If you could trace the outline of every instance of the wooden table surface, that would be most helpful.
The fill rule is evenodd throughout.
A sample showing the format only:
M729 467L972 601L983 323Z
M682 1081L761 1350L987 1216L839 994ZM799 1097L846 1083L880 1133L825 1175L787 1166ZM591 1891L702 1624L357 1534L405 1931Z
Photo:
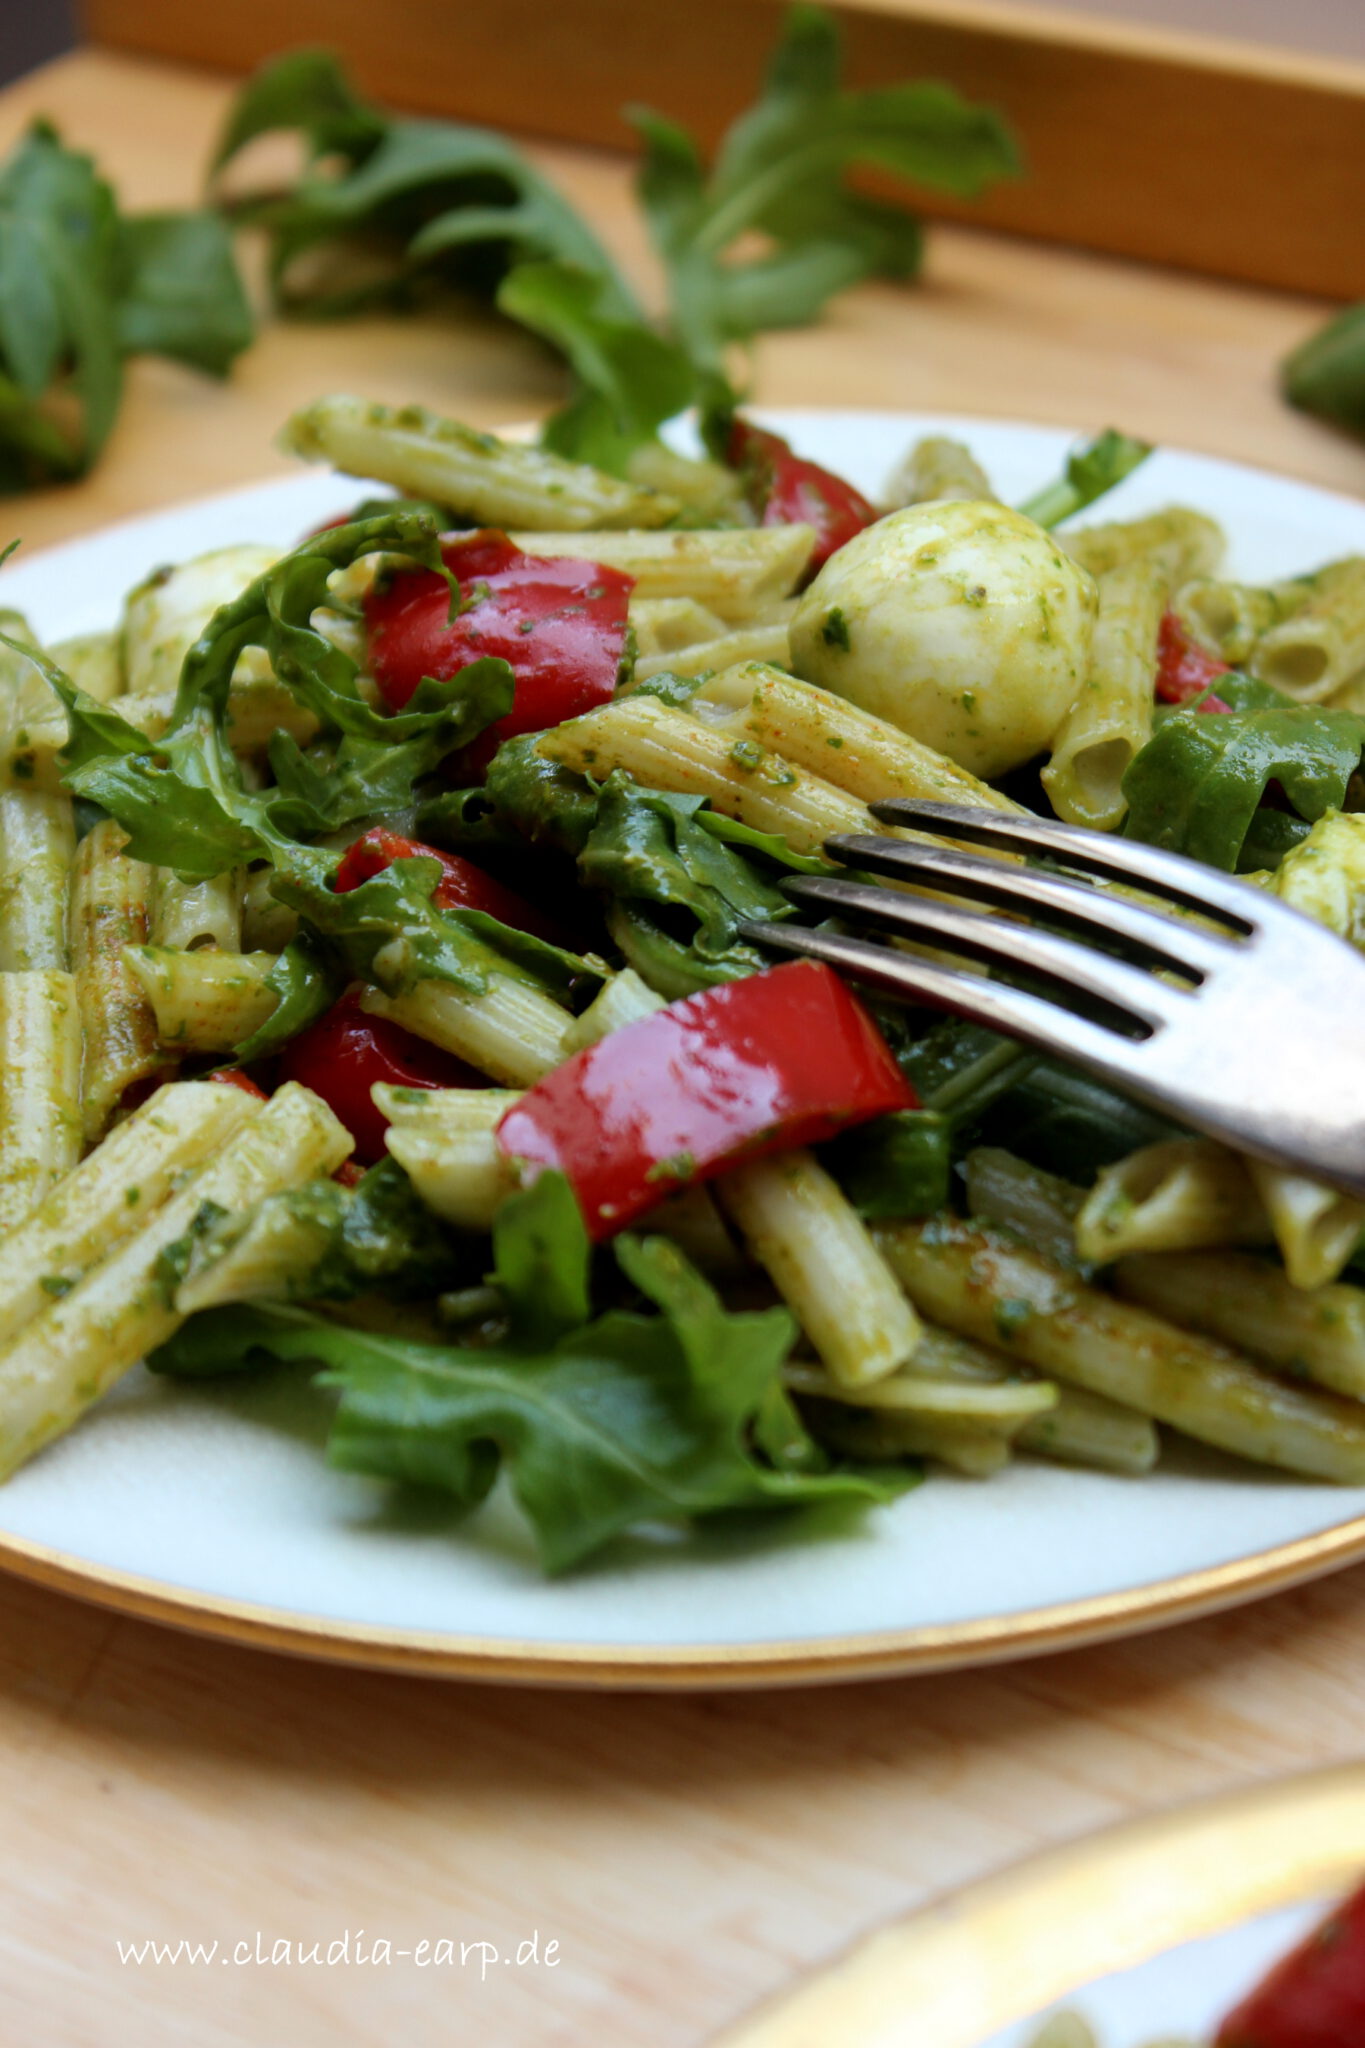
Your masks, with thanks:
M1040 1846L1153 1807L1362 1752L1365 1567L1229 1615L1132 1642L973 1674L800 1692L704 1697L596 1696L493 1689L349 1672L201 1641L0 1577L0 2040L63 2048L482 2042L695 2048L748 2005L884 1919ZM764 344L758 393L765 401L942 407L1093 427L1107 422L1350 490L1365 487L1365 452L1284 411L1273 394L1273 365L1323 307L952 229L934 234L923 286L851 293L821 328ZM270 327L224 388L158 364L135 365L115 441L91 482L11 505L0 525L41 546L131 513L282 469L268 437L291 406L328 387L423 401L485 423L529 414L553 401L556 371L525 338L473 319L460 325L364 321L331 329ZM0 93L0 149L40 110L98 158L133 205L177 203L191 194L225 99L215 80L87 53ZM619 163L557 149L542 156L628 259L643 261ZM493 1943L501 1959L481 1974L477 1948L462 1968L360 1958L422 1942ZM119 1942L219 1942L214 1963L121 1962ZM278 1940L339 1943L350 1933L350 1959L329 1967L266 1962ZM537 1939L539 1960L501 1961Z

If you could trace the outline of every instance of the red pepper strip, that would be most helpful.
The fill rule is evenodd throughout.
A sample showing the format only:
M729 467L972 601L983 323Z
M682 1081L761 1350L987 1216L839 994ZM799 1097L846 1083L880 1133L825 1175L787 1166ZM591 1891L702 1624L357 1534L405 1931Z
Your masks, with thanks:
M743 474L746 496L764 526L803 523L813 527L817 539L805 574L808 581L831 555L880 516L875 507L848 482L829 471L796 455L785 440L736 416L732 424L726 450L727 463Z
M528 1091L501 1119L496 1140L503 1155L563 1170L573 1187L591 1237L598 1241L627 1226L684 1184L706 1180L739 1161L829 1138L841 1129L889 1111L916 1107L916 1099L865 1008L828 967L800 961L701 991L620 1030L572 1057Z
M465 908L485 912L507 925L560 946L566 943L562 934L532 904L465 859L376 826L362 835L346 850L332 885L337 893L348 893L399 859L423 857L440 861L443 872L431 898L439 909Z
M633 579L613 569L572 558L536 558L520 551L500 532L484 531L442 544L443 559L460 584L463 608L451 622L449 588L433 570L402 570L369 594L364 605L373 671L385 700L395 711L405 706L424 676L445 680L482 656L497 656L509 662L517 682L513 708L473 745L484 766L502 739L547 728L611 700L627 650L628 605Z
M384 1018L366 1014L360 1007L361 991L352 989L335 1006L286 1045L279 1059L279 1079L299 1081L320 1096L354 1137L357 1158L369 1164L384 1157L386 1121L371 1100L371 1089L379 1082L426 1089L480 1085L481 1078L463 1062Z
M1217 2048L1354 2048L1365 2041L1365 1889L1361 1888L1272 1970L1262 1983L1224 2021L1216 2037Z
M268 1099L266 1092L240 1068L224 1068L213 1071L205 1077L209 1081L235 1087L245 1093L263 1100Z
M1168 611L1163 616L1160 626L1155 694L1161 702L1183 704L1204 697L1197 709L1201 712L1230 712L1231 706L1214 694L1204 695L1218 677L1232 673L1230 666L1209 653L1193 640L1176 614Z

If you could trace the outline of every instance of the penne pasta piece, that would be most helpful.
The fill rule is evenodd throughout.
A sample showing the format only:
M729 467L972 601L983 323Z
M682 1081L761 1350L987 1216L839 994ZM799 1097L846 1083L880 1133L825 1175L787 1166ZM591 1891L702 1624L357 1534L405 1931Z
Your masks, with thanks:
M0 971L64 971L70 964L67 929L68 890L76 843L72 799L20 787L0 790Z
M1271 1262L1243 1253L1208 1251L1138 1255L1119 1261L1112 1276L1117 1293L1179 1324L1213 1335L1295 1376L1301 1376L1365 1402L1365 1289L1333 1283L1311 1289L1297 1287Z
M222 1146L134 1237L125 1241L0 1349L0 1477L7 1476L47 1443L64 1432L143 1355L165 1341L184 1320L173 1304L161 1259L170 1246L186 1236L204 1213L244 1211L267 1196L333 1171L352 1150L352 1139L320 1099L295 1083L288 1083Z
M587 465L565 460L532 444L507 441L430 412L415 404L396 408L346 395L320 398L288 420L278 439L281 448L308 461L327 463L351 476L382 481L409 497L435 499L475 524L506 528L539 523L560 533L587 528L661 527L680 510L677 497L617 479ZM583 549L584 559L604 559Z
M785 526L612 533L514 532L513 542L532 555L581 557L621 571L634 578L633 598L690 597L707 606L729 624L745 623L758 609L787 596L796 587L811 553L815 538L809 526Z
M841 1386L860 1387L889 1375L914 1355L921 1332L920 1320L904 1297L867 1227L826 1171L807 1150L794 1150L731 1169L712 1185L719 1207L738 1227L754 1258L763 1266L796 1317L832 1379Z
M920 503L957 499L992 502L997 500L986 474L965 444L946 436L929 436L918 440L892 472L882 492L881 502L887 511Z
M1306 1177L1248 1159L1247 1170L1265 1211L1292 1285L1310 1290L1334 1281L1351 1258L1365 1231L1365 1203Z
M53 718L61 712L59 702L40 670L14 646L0 643L0 731L11 733L34 722ZM41 645L23 614L9 609L0 609L0 632L7 641L38 651Z
M452 1124L438 1129L434 1118L429 1126L391 1125L386 1135L387 1149L407 1173L423 1202L444 1220L469 1231L488 1231L500 1204L518 1187L513 1167L497 1148L493 1129Z
M670 653L646 657L637 661L634 673L635 681L645 681L661 673L697 676L724 669L741 662L785 663L790 657L789 627L785 621L772 624L750 624L734 628L713 639L700 642Z
M755 661L722 670L703 684L688 709L727 734L738 734L867 803L886 798L905 797L958 803L1013 812L1021 807L944 755L831 692ZM724 710L733 710L733 716L722 724Z
M154 1013L158 1045L174 1053L228 1053L270 1019L279 997L266 980L276 963L276 956L265 953L246 955L205 949L190 952L135 945L123 948L123 965Z
M120 636L124 691L131 697L175 692L184 658L220 606L231 602L280 558L280 549L248 544L214 550L178 566L159 569L131 592L125 604ZM254 647L242 652L234 677L240 683L271 681L272 674L265 651Z
M144 1226L180 1183L262 1107L259 1099L238 1088L206 1083L177 1083L162 1087L56 1184L24 1221L0 1240L0 1344L9 1340L95 1263Z
M80 1112L81 1028L74 978L69 973L32 971L0 974L0 1045L5 1053L0 1065L0 1228L10 1230L30 1214L80 1158L82 1133Z
M625 968L609 976L592 1002L571 1025L565 1040L567 1053L571 1054L610 1035L614 1031L654 1013L665 1006L664 998L649 986L633 969Z
M303 746L318 735L318 721L285 686L270 679L260 682L234 683L229 696L227 734L234 751L245 757L262 754L277 731L285 731ZM63 794L64 763L61 756L68 740L68 724L64 710L5 735L0 744L0 786L32 788L55 794ZM120 697L112 707L122 719L152 740L159 738L172 720L173 693Z
M1332 1394L1291 1385L1223 1344L1176 1328L1147 1311L1114 1299L1003 1237L942 1215L926 1224L882 1226L876 1238L920 1311L975 1341L991 1344L1046 1374L1122 1402L1219 1449L1307 1475L1353 1485L1365 1484L1365 1407Z
M964 1477L980 1479L996 1476L1011 1460L1011 1441L1006 1432L894 1413L819 1403L816 1407L819 1439L855 1458L875 1463L908 1458L930 1458Z
M963 1378L938 1379L918 1369L914 1359L909 1366L857 1389L837 1381L823 1368L797 1360L787 1367L783 1377L792 1393L842 1401L851 1406L948 1422L961 1422L1011 1435L1028 1421L1056 1406L1057 1389L1042 1379L1004 1379L970 1381Z
M538 989L511 976L493 976L485 993L470 996L449 982L433 979L422 981L409 993L393 998L371 989L364 993L361 1006L371 1014L385 1016L461 1058L497 1082L511 1086L528 1086L563 1060L572 1017Z
M205 882L183 883L168 869L155 870L150 933L153 946L187 951L211 946L228 955L242 952L242 912L245 877L241 870L227 872Z
M968 1154L963 1163L969 1213L976 1218L1006 1226L1045 1256L1067 1266L1076 1266L1076 1219L1085 1198L1084 1191L1061 1178L1031 1166L1002 1148L978 1147Z
M548 731L537 744L541 755L600 778L619 767L648 787L708 796L716 809L758 829L779 834L798 852L816 851L830 833L880 830L865 805L820 777L811 775L746 739L733 741L727 733L649 697L625 697Z
M640 658L675 652L722 636L726 630L725 621L692 597L642 598L632 595L629 604L629 624L636 637L637 651Z
M241 911L241 950L248 952L265 951L276 953L283 951L298 933L299 914L274 896L271 886L274 870L267 865L255 870L249 870L245 877Z
M519 1089L418 1089L379 1082L372 1090L372 1099L391 1127L436 1137L448 1132L468 1131L490 1136L510 1108L521 1098Z
M109 703L123 694L125 683L119 634L112 632L101 632L72 637L52 644L48 651L51 657L75 685L88 696L102 703ZM55 710L49 697L49 709Z
M1259 587L1208 578L1198 578L1185 584L1178 592L1173 607L1184 626L1198 640L1234 667L1248 662L1263 634L1289 617L1305 603L1312 592L1312 579L1304 578L1271 586Z
M228 1217L194 1239L185 1275L175 1293L174 1307L181 1316L245 1300L298 1301L311 1299L319 1269L333 1248L336 1224L345 1195L333 1182L323 1180L259 1202L244 1216Z
M1174 506L1130 522L1061 529L1054 537L1072 558L1097 577L1135 560L1158 556L1174 587L1216 573L1227 543L1221 527L1212 518L1188 507Z
M1251 666L1255 675L1299 701L1312 703L1333 696L1365 670L1365 556L1330 565L1313 579L1311 594L1288 618L1270 628L1258 640Z
M1088 670L1080 695L1053 738L1051 759L1041 777L1054 809L1063 820L1103 831L1117 830L1128 809L1121 782L1128 769L1152 735L1158 635L1170 584L1159 562L1149 558L1124 564L1097 578L1099 601Z
M1101 1265L1129 1252L1186 1250L1209 1246L1269 1244L1273 1234L1246 1160L1207 1138L1181 1138L1146 1146L1102 1170L1076 1215L1075 1246L1081 1258Z
M624 469L631 482L668 495L687 508L699 525L707 520L717 523L747 517L742 484L736 471L714 460L680 455L659 440L649 440L631 452Z
M71 952L84 1035L84 1057L81 1088L84 1135L90 1143L102 1135L127 1088L165 1069L168 1063L159 1046L154 1011L124 962L124 948L144 943L148 931L151 885L151 868L123 854L126 836L111 820L98 823L79 843L72 871L70 907Z

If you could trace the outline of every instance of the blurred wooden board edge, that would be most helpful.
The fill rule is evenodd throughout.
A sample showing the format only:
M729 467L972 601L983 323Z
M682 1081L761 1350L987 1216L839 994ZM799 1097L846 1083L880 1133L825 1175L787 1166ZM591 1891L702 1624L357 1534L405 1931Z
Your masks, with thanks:
M1365 238L1358 227L1365 151L1365 65L977 0L842 0L852 83L934 76L1007 114L1026 151L1028 175L969 205L925 194L925 212L1242 281L1341 299L1365 297ZM647 99L711 140L752 96L783 11L779 0L508 0L495 8L453 7L440 0L240 0L219 8L184 7L180 0L83 0L84 32L96 43L245 73L269 54L302 43L339 49L368 93L393 106L581 143L620 148L630 143L620 108Z

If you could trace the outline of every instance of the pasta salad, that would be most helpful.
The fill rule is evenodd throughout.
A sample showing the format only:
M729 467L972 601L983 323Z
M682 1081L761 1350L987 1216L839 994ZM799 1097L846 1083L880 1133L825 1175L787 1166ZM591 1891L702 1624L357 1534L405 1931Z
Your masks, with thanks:
M1365 561L1255 589L1221 579L1222 533L1195 508L1119 523L1071 523L1147 452L1108 433L1024 507L1004 506L965 447L926 440L897 467L880 505L738 416L707 458L627 481L409 409L325 399L285 429L295 451L390 489L288 551L238 546L158 571L130 594L115 630L42 648L18 614L0 614L4 739L0 826L0 1474L40 1451L138 1360L179 1379L303 1366L337 1392L327 1455L352 1470L446 1489L472 1508L505 1471L551 1570L574 1565L627 1528L829 1498L884 1501L932 1467L983 1477L1022 1455L1140 1475L1158 1461L1162 1429L1314 1478L1365 1484L1365 1295L1351 1277L1365 1207L1335 1191L1233 1155L976 1026L866 998L814 962L773 966L742 927L794 914L783 879L826 870L825 838L875 828L867 804L894 795L1046 810L1235 869L1358 942L1365 859Z

